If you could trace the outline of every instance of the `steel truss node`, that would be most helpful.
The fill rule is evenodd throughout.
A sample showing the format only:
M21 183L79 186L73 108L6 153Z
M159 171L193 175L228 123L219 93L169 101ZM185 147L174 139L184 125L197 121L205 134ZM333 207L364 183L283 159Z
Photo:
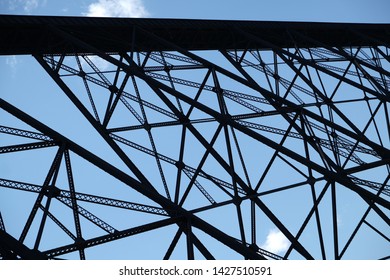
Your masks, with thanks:
M97 133L88 135L86 145L63 135L4 100L0 99L1 117L0 130L0 164L10 165L0 172L0 259L114 258L191 259L348 259L353 258L390 259L390 116L390 29L388 25L376 27L347 25L319 25L328 35L311 32L308 24L264 23L264 37L258 31L262 23L222 22L182 21L184 28L169 21L129 20L129 36L124 38L113 32L127 25L119 19L72 19L31 17L32 33L42 35L31 43L31 54ZM0 30L23 23L22 18L2 17ZM15 34L10 40L18 54L29 50ZM210 41L214 33L207 24L235 41ZM100 157L101 141L114 157ZM272 235L278 237L280 249L270 245ZM74 126L75 135L84 134L66 119L63 124ZM0 52L9 55L11 47L5 45ZM272 32L280 27L284 33ZM91 34L95 23L98 31Z

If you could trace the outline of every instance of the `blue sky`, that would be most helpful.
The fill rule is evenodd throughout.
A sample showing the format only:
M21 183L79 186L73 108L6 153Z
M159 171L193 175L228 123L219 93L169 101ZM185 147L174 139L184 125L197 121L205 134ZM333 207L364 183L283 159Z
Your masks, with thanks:
M0 2L0 14L36 15L77 16L143 17L158 18L226 19L234 20L295 21L342 22L390 23L390 1L382 0L361 1L347 0L312 1L308 0L286 1L258 1L254 0L230 1L221 1L203 0L191 1L169 0L165 1L155 0L84 0L78 1L22 0L9 0ZM97 154L103 158L114 157L111 162L120 169L125 169L124 165L115 156L102 140L97 140L90 147L89 138L100 139L88 123L84 123L80 114L63 94L59 94L59 89L47 76L35 60L29 56L8 56L0 58L0 89L2 98L17 106L53 128L64 116L70 124L77 123L78 129L74 131L74 125L64 125L60 128L60 132L81 144L95 150ZM271 225L267 224L266 229L260 238L263 248L281 254L285 251L289 244L283 234ZM346 225L353 220L352 206L350 201L346 206L340 209L340 226ZM12 162L10 160L6 163L10 176L19 177L18 170L31 167L27 162L25 166L17 166L23 160ZM10 222L10 218L5 215L4 219L11 231L20 229L20 224ZM107 184L112 184L111 179L96 171L90 171L96 173L99 180ZM117 246L117 250L125 256L126 252L120 241ZM36 167L34 176L38 177L44 175L43 171ZM176 233L173 229L167 228L167 235ZM23 222L23 212L15 215ZM108 194L103 189L99 189L100 195ZM159 246L158 242L153 242L147 246ZM296 209L305 208L297 202ZM234 254L231 257L227 251L226 258L235 258ZM223 222L215 218L215 224ZM359 214L364 207L358 206ZM11 192L4 191L6 194L12 196ZM105 248L96 250L96 254ZM286 213L286 220L291 213ZM43 162L47 164L46 159L42 159ZM221 213L215 213L216 218ZM83 165L81 160L77 164ZM369 251L368 244L364 244ZM221 254L225 253L221 247ZM176 258L183 258L180 254ZM26 200L30 199L26 194ZM8 205L10 211L12 205ZM0 164L4 164L4 159Z

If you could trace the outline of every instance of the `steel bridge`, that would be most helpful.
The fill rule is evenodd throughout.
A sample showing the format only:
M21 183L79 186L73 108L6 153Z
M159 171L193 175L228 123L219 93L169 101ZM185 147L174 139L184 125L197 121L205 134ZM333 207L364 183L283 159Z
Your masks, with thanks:
M390 116L390 24L368 24L151 19L105 18L0 15L0 55L31 55L42 68L41 77L56 85L57 93L45 92L44 82L41 89L47 95L65 95L82 118L75 121L70 115L49 126L1 97L0 106L0 259L108 259L115 258L138 259L390 259ZM16 93L42 111L53 104L34 102L34 92ZM86 122L95 133L83 133L81 122ZM278 238L281 249L272 244L272 234ZM65 134L60 131L63 126L71 127L73 132ZM102 142L109 156L101 156Z

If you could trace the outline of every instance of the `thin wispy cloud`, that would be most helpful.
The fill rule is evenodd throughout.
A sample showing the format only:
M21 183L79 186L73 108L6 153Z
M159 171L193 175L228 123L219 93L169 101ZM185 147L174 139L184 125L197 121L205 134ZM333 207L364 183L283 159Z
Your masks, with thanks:
M17 65L18 65L20 61L18 59L15 55L10 56L6 57L5 62L5 63L8 67L9 71L11 71L13 77L16 73L17 69Z
M37 0L29 0L25 1L24 7L23 7L25 11L25 12L30 13L39 6L39 1Z
M290 244L290 242L281 231L275 228L276 229L271 229L268 234L265 242L261 247L266 250L273 253L278 254L283 254L288 248Z
M136 18L149 16L149 12L146 9L142 1L140 0L99 0L90 4L88 7L88 12L83 14L90 17L136 17Z
M342 225L343 227L343 219L341 215L337 214L336 218L337 226L341 227Z
M23 10L24 13L26 14L30 14L36 9L40 6L42 6L46 5L47 0L8 0L8 9L12 11Z
M6 58L6 63L9 67L14 68L15 68L18 63L18 61L15 55L13 55Z

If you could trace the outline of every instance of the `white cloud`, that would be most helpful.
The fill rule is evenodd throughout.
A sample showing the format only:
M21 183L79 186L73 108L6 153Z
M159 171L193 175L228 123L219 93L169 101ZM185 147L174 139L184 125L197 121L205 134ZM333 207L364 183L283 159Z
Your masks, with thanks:
M147 17L149 14L143 4L141 0L99 0L93 3L88 6L88 12L83 15L93 17L137 17L135 18L142 17Z
M284 253L288 248L290 244L289 240L288 240L282 232L275 228L276 229L271 229L268 234L265 242L261 247L266 250L273 253L278 254Z

